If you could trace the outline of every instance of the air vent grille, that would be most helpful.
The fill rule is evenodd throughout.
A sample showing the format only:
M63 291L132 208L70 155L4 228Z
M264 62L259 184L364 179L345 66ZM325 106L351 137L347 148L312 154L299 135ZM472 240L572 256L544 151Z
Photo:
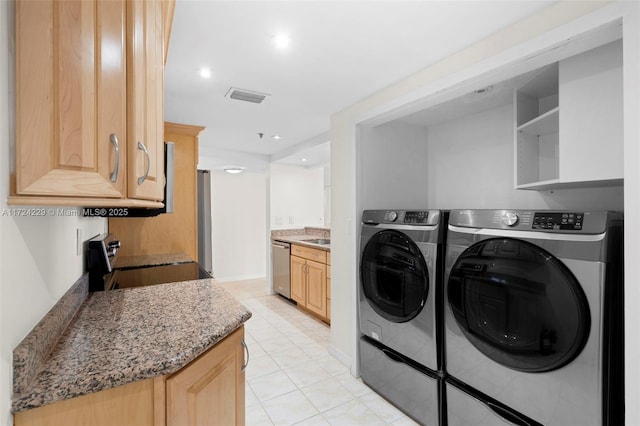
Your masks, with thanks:
M264 101L265 98L270 95L264 93L231 87L227 92L226 96L232 99L254 103L258 104Z

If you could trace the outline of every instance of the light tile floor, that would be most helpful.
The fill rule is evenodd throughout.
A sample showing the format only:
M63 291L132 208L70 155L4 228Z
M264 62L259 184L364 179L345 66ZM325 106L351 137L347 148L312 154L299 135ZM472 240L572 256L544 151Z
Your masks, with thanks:
M417 425L411 419L350 374L346 366L330 355L328 351L330 329L327 325L302 312L282 297L268 294L265 279L226 282L221 284L252 311L252 317L245 325L245 339L250 352L250 360L246 372L246 425L251 426L276 425L338 425L342 426L361 425Z

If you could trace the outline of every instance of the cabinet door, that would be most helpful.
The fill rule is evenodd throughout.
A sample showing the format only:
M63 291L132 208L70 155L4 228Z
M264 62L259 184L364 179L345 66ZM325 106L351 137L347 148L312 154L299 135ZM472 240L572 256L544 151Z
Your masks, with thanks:
M121 198L125 196L125 173L122 169L115 175L116 167L124 164L126 89L125 58L125 4L119 1L20 1L16 1L16 138L15 193L21 195L35 195ZM116 139L122 149L115 150Z
M327 295L326 290L326 265L318 262L307 260L307 273L306 308L315 313L323 317L327 317L326 300Z
M618 40L564 60L560 62L559 71L560 119L560 146L559 150L560 178L561 182L580 182L618 180L623 179L623 97L622 40Z
M291 292L291 298L297 302L300 305L304 307L306 305L305 301L306 273L305 275L306 264L305 260L296 256L290 256L290 270Z
M167 393L167 426L245 425L245 375L243 370L244 360L244 350L242 344L244 337L244 329L242 327L174 375L167 379L166 385Z
M128 2L127 71L128 90L127 94L128 140L128 197L133 198L163 200L164 176L163 96L164 56L163 6L161 0L134 0Z

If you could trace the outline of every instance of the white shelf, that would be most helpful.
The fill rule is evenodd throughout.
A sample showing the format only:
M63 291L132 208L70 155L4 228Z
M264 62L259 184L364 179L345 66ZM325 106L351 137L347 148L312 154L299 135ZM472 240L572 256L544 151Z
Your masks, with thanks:
M559 132L559 106L556 107L519 126L517 131L540 136Z

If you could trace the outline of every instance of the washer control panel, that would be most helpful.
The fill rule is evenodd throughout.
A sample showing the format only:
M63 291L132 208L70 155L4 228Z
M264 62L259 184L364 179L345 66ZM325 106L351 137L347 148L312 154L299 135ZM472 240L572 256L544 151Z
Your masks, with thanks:
M541 212L543 213L535 212L532 227L534 229L572 230L582 230L584 213L578 212Z

